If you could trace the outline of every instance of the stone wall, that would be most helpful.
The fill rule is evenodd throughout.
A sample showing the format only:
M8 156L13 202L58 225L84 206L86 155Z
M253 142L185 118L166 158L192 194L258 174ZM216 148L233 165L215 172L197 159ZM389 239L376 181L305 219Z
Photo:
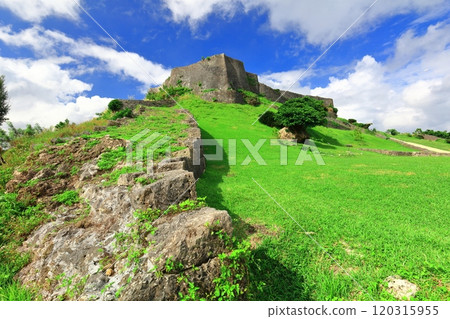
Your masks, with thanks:
M364 148L360 148L360 150L364 151L368 151L386 155L395 156L413 156L417 157L430 156L436 157L434 156L449 156L450 158L450 154L444 153L437 153L428 151L418 152L397 151L385 150L374 149ZM408 145L406 146L410 147L412 146Z
M264 84L259 82L257 75L246 71L243 62L229 57L224 54L218 54L191 65L183 67L178 67L173 69L169 78L165 81L163 85L168 86L184 86L192 89L195 94L200 96L205 99L227 103L245 103L245 98L237 91L240 89L263 95L271 101L276 101L283 103L289 99L306 96L292 92L276 90ZM333 103L333 99L316 96L312 98L324 101L324 105L330 113L330 117L337 117L332 109ZM152 92L157 91L152 88Z
M183 212L165 212L171 206L189 199L196 199L196 180L205 170L205 161L199 141L200 131L191 115L187 112L188 136L182 143L187 149L174 154L172 158L157 166L152 175L144 172L129 173L121 175L116 185L104 186L101 180L101 171L97 166L98 158L87 161L75 178L79 180L75 185L82 201L72 207L46 208L53 218L35 230L24 243L20 250L31 253L31 262L15 276L21 283L34 289L46 300L177 300L189 292L189 282L198 287L197 296L212 296L215 288L214 279L220 276L222 264L218 256L228 251L227 243L217 233L232 235L232 225L230 215L225 211L205 207ZM152 214L160 210L160 215L149 225L139 229L136 214L137 210L145 211L150 208L154 210ZM148 184L137 182L137 178L152 181ZM245 287L245 278L240 278L240 287ZM140 230L137 237L130 234L136 229ZM119 140L121 146L127 143L123 140ZM198 165L194 161L195 157L199 159Z
M121 99L120 101L122 102L125 108L127 108L134 109L137 105L141 105L149 107L171 107L175 105L176 103L175 101L171 99L156 101L143 100L139 100Z

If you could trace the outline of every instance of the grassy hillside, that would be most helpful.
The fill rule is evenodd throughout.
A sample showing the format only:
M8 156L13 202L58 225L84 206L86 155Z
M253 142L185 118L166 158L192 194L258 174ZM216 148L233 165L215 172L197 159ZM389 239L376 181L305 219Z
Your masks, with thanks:
M107 126L107 119L96 119L78 125L72 124L57 130L47 130L35 136L27 137L22 137L13 141L11 149L5 152L4 157L7 164L0 166L0 300L28 300L39 298L35 293L22 287L13 280L14 275L29 262L30 255L20 253L18 249L29 234L38 226L52 218L46 210L46 201L30 194L36 193L32 189L42 183L51 183L60 184L65 179L66 181L76 177L85 161L80 157L69 152L70 148L66 147L76 138L83 140L84 146L80 151L81 156L88 154L101 143L100 139L107 135L114 139L123 139L128 140L145 129L171 137L170 144L173 152L185 147L179 145L179 141L187 136L188 124L182 123L187 115L178 113L173 108L147 108L144 114L137 116L121 126ZM45 154L52 153L59 156L62 162L71 168L67 174L57 175L46 180L34 179L17 186L13 193L5 193L5 186L12 177L15 170L25 172L37 172L44 167L55 169L54 165L47 163L42 163L38 157L41 152ZM100 179L104 185L111 185L116 183L120 174L129 172L135 167L126 167L116 170L112 167L126 158L126 151L122 148L113 151L107 150L101 155L101 159L98 164L101 169ZM67 202L67 199L73 198L78 202L78 193L73 188L63 189L61 194L55 195L47 201ZM167 144L154 151L154 155L158 156L165 153ZM148 158L144 151L144 159ZM56 211L52 208L50 212Z
M395 299L386 292L386 277L397 275L418 285L417 300L445 300L449 298L449 280L450 254L448 250L450 234L449 228L450 192L446 185L450 176L449 159L442 157L392 157L360 151L359 147L406 151L413 151L395 143L367 134L357 135L352 131L342 131L320 127L314 128L310 132L321 153L326 165L318 166L313 159L300 166L295 165L301 146L289 147L288 166L280 165L280 148L266 142L259 151L267 165L261 166L253 160L246 166L240 165L249 154L240 139L249 139L254 146L258 140L276 138L276 131L259 123L252 124L267 106L230 105L206 102L191 96L181 98L180 103L194 114L202 130L203 138L223 139L226 158L222 161L209 161L205 175L198 181L198 194L206 197L209 205L229 211L233 218L237 236L247 238L258 229L264 239L261 245L253 251L253 262L251 266L252 286L252 300L388 300ZM237 165L230 165L227 139L237 139ZM277 204L278 202L303 228L298 226ZM343 268L338 266L327 254L331 255ZM208 146L206 152L215 152ZM272 196L276 204L266 193Z
M447 186L450 175L449 159L444 157L392 157L358 150L364 148L406 151L415 151L396 143L369 134L318 127L308 130L326 165L318 166L314 159L295 166L302 146L289 146L287 166L280 163L280 146L272 146L268 140L277 138L277 131L254 121L266 110L270 102L263 98L261 107L207 102L190 94L179 98L180 104L194 114L202 131L203 138L223 139L225 159L220 161L209 161L206 172L197 183L198 196L207 196L207 203L212 207L228 210L233 218L236 237L251 240L253 248L250 266L251 284L249 298L255 300L394 300L386 291L386 277L397 275L419 286L416 300L449 300L449 282L450 254L448 250L450 234L449 228L450 194ZM29 257L18 253L17 248L30 232L49 217L33 198L23 199L16 194L4 194L4 188L15 169L24 170L37 169L35 161L25 161L28 156L46 150L52 142L63 145L67 142L64 138L77 135L86 140L86 146L94 147L105 134L118 139L128 139L145 129L172 136L172 151L178 150L177 140L186 136L187 125L179 123L184 116L169 108L153 108L121 127L109 126L106 130L94 132L94 126L106 126L107 120L99 119L16 140L13 148L4 154L8 164L0 167L0 300L29 300L37 297L33 293L20 287L13 279L14 274L27 263ZM250 154L241 139L248 140L253 145L265 138L259 152L266 165L258 165L253 158L247 165L240 165ZM107 168L100 178L109 183L114 183L122 172ZM83 163L67 156L72 166L71 173L76 174ZM229 139L236 139L237 153L230 152ZM208 145L205 153L215 153L214 149ZM125 152L117 152L121 159L125 156ZM34 187L30 184L20 188Z

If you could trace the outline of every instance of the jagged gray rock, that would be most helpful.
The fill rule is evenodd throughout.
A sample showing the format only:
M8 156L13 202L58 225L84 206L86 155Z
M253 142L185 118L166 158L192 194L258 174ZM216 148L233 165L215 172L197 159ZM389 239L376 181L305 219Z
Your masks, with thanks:
M194 283L202 296L212 295L215 288L214 279L220 276L222 264L219 255L229 250L223 236L232 234L231 219L227 212L209 208L193 208L189 211L173 210L172 206L188 199L193 200L197 197L195 185L197 179L205 169L205 161L200 143L200 131L191 117L187 122L190 126L187 139L181 142L188 148L177 152L176 156L155 167L153 174L141 172L120 175L117 185L105 187L96 175L99 169L96 164L101 153L99 144L95 146L75 179L74 186L79 191L81 202L71 207L60 207L48 212L54 217L51 221L39 227L30 235L21 248L22 252L30 252L33 260L15 276L23 284L35 287L44 300L176 300L188 293L189 283ZM41 172L28 176L17 173L17 182L35 176L52 176L55 172L45 168ZM126 141L104 137L102 148L126 145ZM141 225L137 213L149 210L154 216ZM68 169L62 163L56 169L64 173ZM86 144L76 140L72 147L82 147ZM123 167L125 163L119 163L115 169ZM143 182L135 181L138 177L142 178Z

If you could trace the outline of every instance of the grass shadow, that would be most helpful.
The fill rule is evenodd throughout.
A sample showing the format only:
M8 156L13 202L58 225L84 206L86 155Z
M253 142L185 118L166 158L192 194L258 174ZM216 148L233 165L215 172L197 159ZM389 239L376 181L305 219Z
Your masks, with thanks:
M262 246L252 251L252 258L249 265L250 275L250 300L259 301L277 301L300 300L312 300L306 288L304 277L288 268L277 260L272 257L270 251L267 247Z
M332 137L323 134L317 131L312 129L307 129L308 133L311 137L310 138L319 146L323 148L330 148L335 149L334 145L335 146L344 146L339 141Z
M224 148L222 150L224 159L215 161L211 160L206 162L206 171L201 177L197 184L197 193L201 196L206 196L206 203L210 206L217 209L228 211L233 221L234 233L238 240L243 240L247 238L249 233L246 231L252 227L229 209L231 208L224 205L224 201L221 188L218 186L224 181L224 177L228 176L230 170L230 166L228 160L228 155ZM219 152L218 146L204 145L204 154L215 154ZM215 139L210 133L203 129L201 129L202 139Z
M304 277L297 272L293 271L276 259L278 243L278 239L269 236L269 243L273 240L274 245L262 245L253 249L251 253L252 257L248 265L250 277L249 292L248 298L251 300L311 300L305 289ZM206 170L197 183L197 192L199 196L206 196L206 202L208 206L218 209L227 211L232 218L234 231L233 235L240 241L250 239L249 237L255 234L255 227L242 218L226 205L226 201L223 196L221 185L226 177L231 177L228 155L226 151L227 147L225 142L222 160L212 161L214 160L207 161ZM218 150L216 145L212 146L204 145L204 154L216 154ZM207 131L201 128L202 139L214 139L214 137Z

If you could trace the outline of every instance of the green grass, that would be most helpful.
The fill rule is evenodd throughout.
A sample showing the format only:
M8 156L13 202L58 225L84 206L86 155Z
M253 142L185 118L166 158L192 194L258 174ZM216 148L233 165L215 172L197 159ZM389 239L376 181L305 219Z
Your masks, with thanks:
M418 144L435 148L443 150L450 151L450 143L447 143L445 139L439 139L435 141L431 141L408 136L403 134L400 134L393 137L406 142L410 142Z
M17 252L17 249L29 233L37 226L48 219L48 215L42 211L40 206L34 206L30 203L18 201L16 194L7 194L0 192L0 300L13 300L22 301L31 300L34 295L31 291L20 286L13 278L18 271L28 263L29 259L28 255Z
M71 206L80 201L79 195L77 191L72 190L68 190L60 194L54 196L53 199L55 201L64 204L68 206Z
M177 113L171 108L147 108L146 113L119 127L109 126L104 131L94 132L94 126L106 126L108 122L104 119L96 119L77 125L69 125L54 131L46 130L42 133L31 137L24 137L13 141L12 148L5 152L3 156L8 163L0 167L0 300L29 300L36 299L36 294L14 281L15 274L23 268L29 261L29 255L18 252L18 248L22 245L23 240L38 226L49 218L41 206L37 206L31 201L27 202L17 201L17 194L4 194L6 184L12 179L14 170L43 169L32 161L27 161L27 157L33 153L46 149L53 139L59 139L80 135L89 140L84 148L87 152L101 142L100 138L108 135L113 138L128 140L145 129L149 130L148 135L157 132L163 136L169 136L170 140L154 152L154 159L161 157L170 143L172 152L185 148L178 142L187 137L186 129L190 126L181 122L187 115ZM102 176L105 180L104 186L114 185L121 174L136 171L136 167L127 167L116 170L111 170L119 161L125 159L125 150L120 148L107 151L103 154L99 163L100 168L106 170ZM73 190L67 190L53 197L55 201L68 205L76 204L80 199L77 192ZM78 174L79 166L73 166L71 170L72 175ZM30 186L38 181L29 181L20 186ZM86 130L95 133L85 134Z
M419 289L416 300L449 300L448 290L450 261L449 249L450 239L449 223L450 195L447 185L450 174L448 157L392 157L358 150L358 147L414 151L391 141L377 138L369 134L361 134L362 139L356 140L353 132L317 127L310 131L327 165L319 166L313 161L307 161L301 166L294 165L301 146L289 146L288 165L282 167L279 160L280 148L266 142L259 152L268 165L260 166L253 160L246 166L229 164L228 142L224 143L226 159L218 162L209 161L206 172L197 184L198 196L207 196L207 205L229 211L233 219L236 235L242 239L247 238L250 225L261 224L276 235L266 237L262 244L254 250L250 272L252 284L250 298L256 300L393 300L383 287L388 276L397 275L418 285ZM257 122L251 125L265 109L266 105L258 107L206 102L191 96L180 98L180 103L194 114L202 130L203 138L237 139L236 163L241 164L249 153L239 139L249 139L253 145L260 139L276 138L276 131ZM258 182L319 244L321 248L253 181ZM331 255L351 276L350 278L327 254ZM213 153L212 147L206 147L206 153ZM345 144L353 144L351 149Z

